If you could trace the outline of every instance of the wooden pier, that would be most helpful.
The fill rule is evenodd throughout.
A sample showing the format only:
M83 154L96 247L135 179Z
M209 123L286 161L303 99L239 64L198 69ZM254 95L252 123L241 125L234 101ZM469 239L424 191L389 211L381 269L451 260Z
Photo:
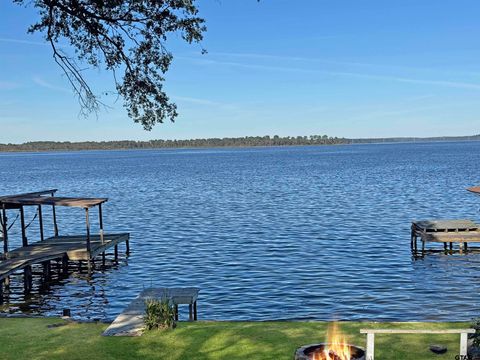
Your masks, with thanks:
M129 233L109 234L104 233L103 225L102 206L108 199L100 198L55 197L56 189L44 191L0 197L0 206L2 213L0 217L1 232L3 243L3 254L0 254L0 304L3 300L3 287L9 284L9 276L23 269L24 273L24 285L27 292L32 289L32 265L42 265L44 277L48 282L50 277L51 265L52 260L61 263L64 272L68 272L68 261L86 261L89 275L94 268L96 256L101 256L102 264L105 265L106 250L113 247L115 262L118 258L118 246L121 242L126 244L126 253L129 253ZM59 235L56 210L57 206L75 207L85 209L85 235ZM9 228L7 210L19 210L21 230L22 247L10 250L8 232ZM29 244L27 234L28 225L25 224L24 211L25 206L33 206L38 209L34 219L38 217L40 236L39 241ZM54 236L46 238L43 223L43 206L51 207L52 211ZM90 223L90 213L92 208L98 208L99 230L97 235L92 234Z
M458 253L468 252L468 243L480 243L480 226L472 221L465 219L458 220L433 220L413 221L411 231L411 250L414 255L418 257L419 251L417 241L418 236L421 240L421 256L423 257L426 252L426 243L443 243L445 252L454 252L453 243L458 244Z
M480 243L480 225L468 219L460 219L458 220L431 220L413 221L411 228L411 250L413 255L417 257L419 253L417 238L421 238L421 257L425 256L427 243L443 243L445 253L451 253L455 252L453 244L458 244L458 252L463 253L469 251L469 243ZM480 196L480 186L466 188L466 190Z
M144 320L145 308L145 303L147 299L155 299L160 300L165 298L170 300L173 304L175 309L175 320L178 321L178 304L189 304L189 321L197 321L197 302L200 289L192 286L187 288L150 288L144 289L112 323L104 332L103 336L141 336L145 328Z

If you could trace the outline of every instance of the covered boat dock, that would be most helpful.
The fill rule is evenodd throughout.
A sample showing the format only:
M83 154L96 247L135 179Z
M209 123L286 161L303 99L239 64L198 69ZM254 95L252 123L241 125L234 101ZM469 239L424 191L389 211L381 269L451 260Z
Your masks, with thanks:
M104 233L102 206L109 199L103 198L55 197L57 190L52 189L38 192L4 196L0 197L1 214L0 218L1 232L3 243L3 252L0 256L0 302L3 300L3 288L9 284L9 276L18 271L23 269L25 290L29 291L32 287L32 265L39 264L43 266L44 279L49 281L52 261L61 262L63 271L68 273L68 261L86 261L89 275L94 268L96 256L101 256L103 265L105 264L105 251L113 246L115 260L118 260L118 245L124 242L126 246L126 253L129 254L129 233L122 233L108 234ZM57 206L82 208L85 212L85 233L80 235L60 235L58 229L56 208ZM7 214L8 210L19 210L22 246L14 249L10 249L8 232L13 223L9 227ZM30 224L26 226L24 208L28 206L37 207L37 212L33 220L38 217L39 233L39 241L29 243L27 236L27 229ZM53 221L53 236L46 239L43 218L43 210L45 206L51 208ZM96 207L98 211L99 230L97 234L92 234L90 218L92 211Z

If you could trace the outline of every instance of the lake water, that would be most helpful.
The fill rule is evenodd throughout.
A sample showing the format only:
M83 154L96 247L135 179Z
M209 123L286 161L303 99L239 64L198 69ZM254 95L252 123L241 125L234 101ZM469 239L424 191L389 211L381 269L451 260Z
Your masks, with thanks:
M14 278L10 303L3 311L59 314L63 308L71 308L73 317L111 320L146 286L200 286L199 319L246 320L287 319L306 320L350 319L395 320L468 320L480 314L480 254L456 255L430 254L422 260L413 260L410 251L410 225L412 219L445 218L479 218L480 199L464 189L480 183L480 142L464 142L271 148L76 152L68 153L0 154L0 193L28 192L48 188L59 188L59 195L104 196L110 199L104 208L105 228L111 232L131 232L131 256L103 271L96 272L92 279L76 272L51 284L50 288L25 297L21 290L21 277ZM58 215L61 234L84 232L83 210L59 208ZM19 224L11 229L12 245L20 244ZM35 241L38 229L35 221L28 230L29 241ZM27 222L34 214L34 209L27 209ZM45 228L52 229L51 219L47 216Z

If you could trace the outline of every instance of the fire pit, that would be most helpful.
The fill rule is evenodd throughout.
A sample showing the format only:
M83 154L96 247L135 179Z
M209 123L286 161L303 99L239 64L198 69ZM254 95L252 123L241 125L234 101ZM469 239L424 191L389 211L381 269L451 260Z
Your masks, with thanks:
M294 360L365 360L365 350L355 345L348 344L343 334L338 331L337 325L334 321L330 326L328 331L327 340L325 343L314 344L302 346L295 353Z
M328 343L320 343L318 344L314 344L303 346L296 351L295 355L294 360L365 360L365 351L361 348L354 345L346 344L340 344L345 350L338 353L333 349L334 344Z

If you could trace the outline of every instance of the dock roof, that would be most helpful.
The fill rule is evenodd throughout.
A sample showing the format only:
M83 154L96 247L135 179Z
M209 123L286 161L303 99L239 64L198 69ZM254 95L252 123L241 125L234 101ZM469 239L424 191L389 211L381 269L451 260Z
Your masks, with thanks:
M46 195L50 195L49 194L53 196L58 190L56 189L48 189L50 190L46 190L35 192L24 193L12 195L8 195L0 196L0 201L3 201L3 199L11 198L16 197L36 196Z
M480 186L475 186L467 188L468 191L478 194L480 194Z
M47 205L73 207L90 208L99 205L109 200L105 198L71 197L58 197L53 195L56 191L56 189L14 195L0 196L0 204L5 205L7 207L42 205ZM44 196L49 194L53 196Z

